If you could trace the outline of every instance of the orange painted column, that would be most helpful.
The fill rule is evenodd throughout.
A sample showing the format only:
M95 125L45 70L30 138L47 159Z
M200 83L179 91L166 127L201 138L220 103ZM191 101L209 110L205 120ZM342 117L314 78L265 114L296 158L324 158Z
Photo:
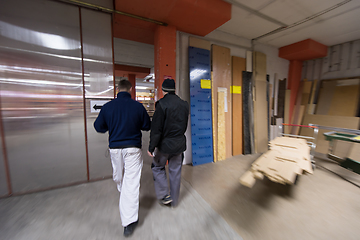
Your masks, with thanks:
M131 97L131 98L135 100L136 96L136 89L135 91L136 83L136 75L134 74L128 74L128 81L132 84Z
M154 52L155 50L154 59L155 87L155 101L156 101L163 97L161 86L165 78L171 78L175 80L176 72L176 27L172 26L157 26L155 31L154 42Z
M290 122L292 116L293 110L295 106L295 102L297 97L298 89L300 84L302 71L302 66L303 62L299 60L290 60L290 63L288 77L288 89L292 90L291 91L290 98L290 103L289 116Z

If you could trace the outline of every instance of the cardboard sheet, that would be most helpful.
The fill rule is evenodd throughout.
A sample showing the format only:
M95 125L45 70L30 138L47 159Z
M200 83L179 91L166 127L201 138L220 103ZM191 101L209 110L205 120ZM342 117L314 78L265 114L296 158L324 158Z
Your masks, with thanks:
M252 164L251 169L239 180L244 185L250 187L254 186L254 179L261 179L265 176L274 182L282 184L294 184L297 175L302 175L304 172L312 174L313 172L310 157L310 148L305 140L303 139L284 137L279 137L269 142L270 150L265 153L261 156ZM252 172L252 174L248 173L248 172Z

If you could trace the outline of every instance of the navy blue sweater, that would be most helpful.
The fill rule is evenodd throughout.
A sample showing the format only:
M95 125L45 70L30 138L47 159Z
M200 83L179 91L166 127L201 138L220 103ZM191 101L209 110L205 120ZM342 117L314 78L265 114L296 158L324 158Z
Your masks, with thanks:
M104 133L109 130L109 148L116 148L137 147L141 148L141 139L142 135L141 130L150 131L150 119L148 113L141 103L131 99L131 95L127 92L118 92L117 98L105 104L102 108L97 118L94 123L94 127L97 132Z

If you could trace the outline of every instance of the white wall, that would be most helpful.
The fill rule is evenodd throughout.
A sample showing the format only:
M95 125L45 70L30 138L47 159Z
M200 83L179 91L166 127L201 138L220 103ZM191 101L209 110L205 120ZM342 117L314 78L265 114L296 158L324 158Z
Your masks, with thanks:
M360 40L357 40L340 44L328 47L328 53L326 57L319 59L311 60L303 62L303 74L302 78L307 78L308 80L321 79L321 80L330 79L347 78L360 76Z

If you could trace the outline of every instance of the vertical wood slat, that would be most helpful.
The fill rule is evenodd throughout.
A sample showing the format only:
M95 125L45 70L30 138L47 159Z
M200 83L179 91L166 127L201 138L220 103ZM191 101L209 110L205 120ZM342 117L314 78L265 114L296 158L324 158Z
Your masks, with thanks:
M267 109L268 105L267 100L267 90L268 90L266 74L266 55L260 52L255 52L255 56L253 60L255 76L254 75L255 83L255 87L254 110L254 128L255 150L256 153L262 153L268 151L268 114Z
M308 103L307 113L310 114L314 114L315 106L314 102L315 94L317 86L317 82L319 81L315 80L314 80L312 84L312 87L309 99L309 105Z
M324 81L322 82L321 83L321 88L320 86L318 101L316 107L316 114L323 115L327 115L329 111L331 102L332 99L335 91L336 85L336 81Z
M268 149L268 114L267 109L268 105L267 100L267 95L268 83L265 81L256 81L255 84L256 97L254 103L254 122L255 128L254 126L255 146L255 153L265 153Z
M327 114L329 115L338 116L344 116L355 117L357 114L359 99L359 80L354 80L357 81L357 85L340 86L336 86L332 97L330 106L329 110ZM346 82L346 80L343 81Z
M216 92L214 87L215 85L214 83L213 72L211 72L211 81L212 85L211 89L212 99L212 122L213 140L213 152L214 162L216 162L218 161L217 152L217 113L217 92ZM216 90L217 91L217 88Z
M226 129L225 110L225 104L226 88L225 91L220 91L222 90L218 89L218 116L218 122L217 126L218 136L218 146L217 155L218 153L217 159L218 161L225 160L226 158Z
M287 89L286 91L285 89L285 93L284 110L284 123L288 124L290 121L289 117L290 105L290 98L291 90ZM288 134L290 133L290 129L289 126L285 126L284 129L284 133Z
M217 91L218 87L222 87L227 89L227 103L226 101L227 108L227 112L225 112L225 128L226 158L232 157L232 128L231 124L232 108L230 91L231 77L231 61L230 50L231 49L215 45L212 45L212 70L213 76L212 83L214 104L213 106L214 116L213 121L215 121L214 127L217 127L218 117L217 107L218 105L218 98ZM217 140L215 141L219 142L219 139L217 135L217 129L213 129L214 136ZM220 148L217 146L217 150Z
M247 59L233 56L232 59L232 93L231 91L232 99L232 127L233 125L232 132L232 156L243 154L243 131L242 110L243 112L242 103L242 90L243 92L242 85L242 72L246 70L246 60Z

